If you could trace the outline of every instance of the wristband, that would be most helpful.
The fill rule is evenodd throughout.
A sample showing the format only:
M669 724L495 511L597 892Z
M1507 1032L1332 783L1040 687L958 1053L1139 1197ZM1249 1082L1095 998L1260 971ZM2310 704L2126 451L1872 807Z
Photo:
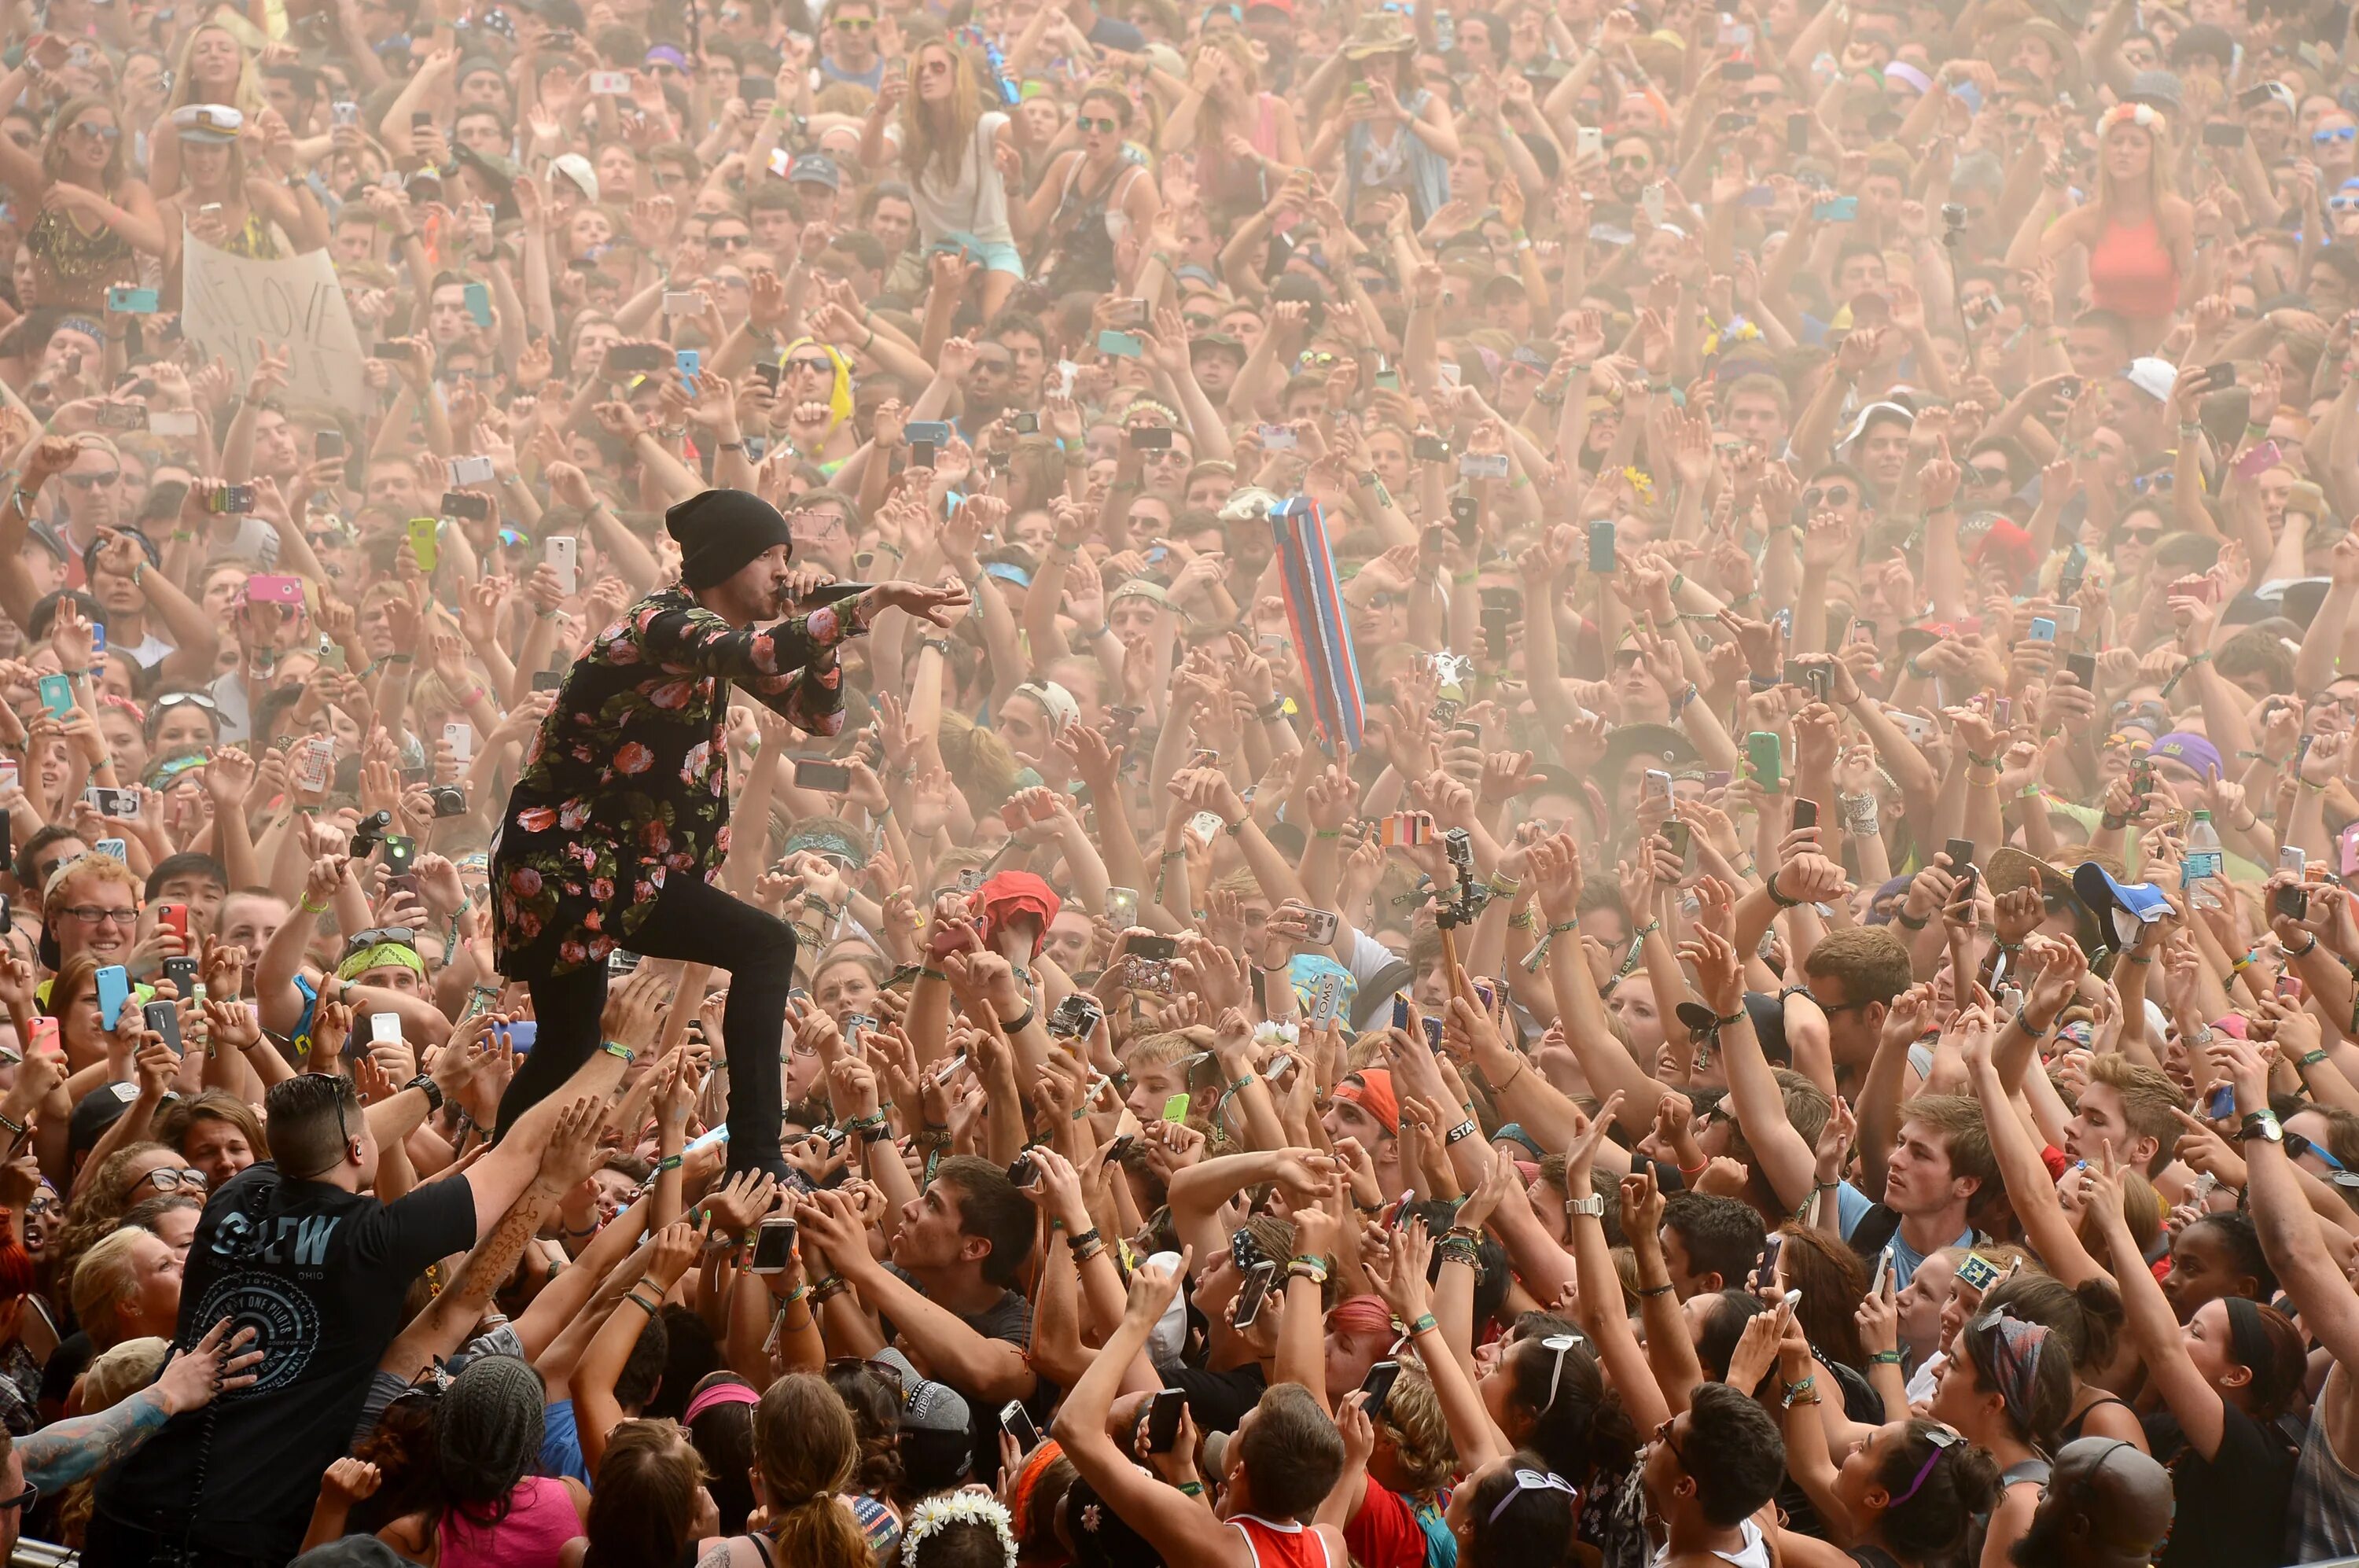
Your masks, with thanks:
M1660 1285L1649 1287L1643 1287L1637 1290L1636 1293L1641 1299L1670 1294L1675 1288L1673 1283L1668 1280Z
M2307 1052L2299 1059L2299 1066L2308 1067L2326 1059L2328 1053L2322 1047ZM12 1130L20 1134L23 1129L8 1123ZM5 1124L5 1116L0 1116L0 1124Z
M636 1054L631 1049L614 1040L603 1040L600 1048L603 1052L620 1059L627 1066L636 1061Z
M1869 1358L1872 1366L1898 1366L1904 1363L1904 1353L1897 1349L1873 1353Z
M664 1157L658 1160L655 1169L658 1174L680 1169L684 1161L684 1156L679 1152Z
M1412 1337L1439 1328L1438 1320L1432 1312L1429 1312L1421 1314L1408 1325L1407 1333Z
M1479 1129L1476 1123L1471 1118L1467 1118L1451 1129L1445 1136L1445 1146L1453 1146L1457 1143L1475 1135Z

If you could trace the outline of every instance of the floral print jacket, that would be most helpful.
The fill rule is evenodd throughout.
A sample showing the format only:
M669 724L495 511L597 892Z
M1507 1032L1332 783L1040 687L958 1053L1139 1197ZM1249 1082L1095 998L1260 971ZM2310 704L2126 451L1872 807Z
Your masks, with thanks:
M723 730L730 681L809 735L833 735L842 724L841 675L834 649L844 637L864 631L872 609L865 595L772 626L736 629L675 585L647 595L600 634L574 665L530 746L495 847L492 867L495 941L501 971L516 978L543 978L602 963L627 940L672 875L717 876L729 849L727 758Z

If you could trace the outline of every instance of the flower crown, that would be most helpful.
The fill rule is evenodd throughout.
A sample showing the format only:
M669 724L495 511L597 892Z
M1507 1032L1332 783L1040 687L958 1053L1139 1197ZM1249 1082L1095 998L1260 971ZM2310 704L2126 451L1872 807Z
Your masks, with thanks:
M2100 134L2124 124L2134 124L2158 136L2163 134L2166 123L2163 114L2149 104L2142 103L2125 103L2116 104L2105 110L2099 119L2098 127Z
M998 1536L1007 1568L1016 1568L1018 1550L1011 1530L1009 1510L994 1497L978 1490L962 1490L924 1499L911 1510L903 1530L901 1553L904 1568L916 1568L919 1545L949 1525L959 1523L988 1524Z

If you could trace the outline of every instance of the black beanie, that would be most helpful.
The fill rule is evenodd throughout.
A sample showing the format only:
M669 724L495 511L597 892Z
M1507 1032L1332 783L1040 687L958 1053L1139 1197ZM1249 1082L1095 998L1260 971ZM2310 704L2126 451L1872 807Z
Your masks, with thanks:
M790 527L777 508L755 494L731 489L709 489L670 506L666 515L666 529L682 547L682 577L690 589L705 589L723 582L773 546L791 543Z

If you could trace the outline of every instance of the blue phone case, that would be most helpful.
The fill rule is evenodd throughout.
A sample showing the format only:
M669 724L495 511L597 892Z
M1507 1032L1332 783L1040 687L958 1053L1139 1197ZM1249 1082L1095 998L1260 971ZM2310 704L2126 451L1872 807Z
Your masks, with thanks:
M71 678L62 674L42 676L38 682L39 696L51 716L62 718L73 712L74 700Z
M477 327L489 328L494 324L490 291L485 284L471 283L464 286L463 297L465 308L472 321Z
M111 1031L117 1027L122 1008L129 997L130 993L126 969L120 965L106 965L99 968L94 975L103 1024Z
M701 365L701 353L695 350L680 350L676 353L676 365L682 376L694 376L700 374Z
M1108 329L1101 331L1097 338L1097 347L1101 352L1122 357L1136 358L1142 356L1143 351L1138 339L1131 333Z

